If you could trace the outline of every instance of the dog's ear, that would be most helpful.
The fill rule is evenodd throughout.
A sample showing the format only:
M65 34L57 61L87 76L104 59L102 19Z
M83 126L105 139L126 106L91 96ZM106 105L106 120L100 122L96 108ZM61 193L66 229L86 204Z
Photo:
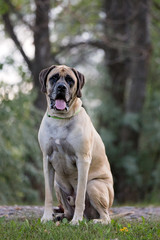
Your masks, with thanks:
M41 84L41 91L45 93L46 93L46 83L47 77L49 73L52 69L56 67L55 65L51 65L53 66L44 69L40 72L39 76L39 80Z
M74 73L77 79L77 96L79 99L82 95L81 90L84 85L85 82L85 78L83 74L82 74L78 71L73 68L72 69L72 70Z

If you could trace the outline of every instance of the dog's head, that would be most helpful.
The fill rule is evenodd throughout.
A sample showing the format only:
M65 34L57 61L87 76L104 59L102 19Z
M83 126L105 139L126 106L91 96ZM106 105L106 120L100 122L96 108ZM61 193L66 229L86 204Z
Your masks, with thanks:
M81 90L85 82L84 75L79 72L73 68L68 67L64 65L62 65L56 66L54 65L50 67L45 69L40 72L39 78L42 88L41 87L42 92L46 93L47 101L50 108L55 110L56 111L68 111L71 105L76 97L80 98L81 96Z

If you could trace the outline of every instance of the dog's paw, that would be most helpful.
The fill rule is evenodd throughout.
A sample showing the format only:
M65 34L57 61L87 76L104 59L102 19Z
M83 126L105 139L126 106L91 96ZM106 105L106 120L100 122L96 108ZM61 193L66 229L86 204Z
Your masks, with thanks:
M79 220L75 220L71 219L73 220L69 223L72 225L79 225Z
M73 225L79 225L79 221L80 222L84 219L82 218L75 217L71 220L70 224Z
M44 223L46 223L48 221L52 221L53 219L53 218L52 214L44 214L42 218L41 217L41 222Z
M105 225L111 224L109 223L111 222L110 218L105 218L107 219L94 219L93 222L95 224L99 223Z

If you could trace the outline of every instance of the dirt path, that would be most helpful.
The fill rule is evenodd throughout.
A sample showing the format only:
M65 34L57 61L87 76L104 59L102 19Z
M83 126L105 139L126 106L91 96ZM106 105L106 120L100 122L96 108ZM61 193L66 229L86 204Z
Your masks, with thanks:
M43 213L44 209L43 207L39 206L20 206L14 205L16 206L0 206L0 217L4 217L8 220L13 219L21 219L21 220L33 218L37 219L41 217ZM140 220L142 215L145 219L155 218L160 219L160 207L134 207L127 206L123 207L117 207L111 208L111 214L117 214L122 213L131 212L133 213L124 217L124 218L128 220Z

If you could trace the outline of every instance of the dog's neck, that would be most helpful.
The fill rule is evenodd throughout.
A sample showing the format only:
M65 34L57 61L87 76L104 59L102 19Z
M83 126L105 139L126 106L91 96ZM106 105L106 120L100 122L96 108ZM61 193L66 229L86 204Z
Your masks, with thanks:
M82 105L82 100L81 102L80 98L76 98L73 102L69 108L69 110L65 112L66 111L57 111L49 108L49 105L47 108L47 115L50 117L62 119L64 118L65 119L70 118L77 114L80 110Z

